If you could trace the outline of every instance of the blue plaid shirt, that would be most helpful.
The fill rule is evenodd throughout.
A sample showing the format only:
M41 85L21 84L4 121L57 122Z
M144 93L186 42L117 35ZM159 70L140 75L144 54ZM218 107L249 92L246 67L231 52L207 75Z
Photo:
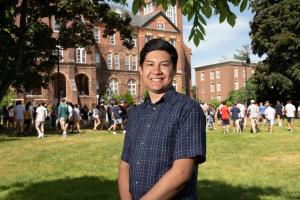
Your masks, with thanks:
M194 158L197 164L204 162L206 153L206 142L205 117L199 104L184 95L177 93L172 86L161 99L158 103L152 104L149 98L142 104L133 109L129 116L122 156L121 159L129 164L130 191L134 199L139 199L153 187L159 180L172 166L175 160L186 158ZM186 184L184 188L178 193L174 199L187 200L197 199L196 189L197 181L198 167L195 167L192 177Z

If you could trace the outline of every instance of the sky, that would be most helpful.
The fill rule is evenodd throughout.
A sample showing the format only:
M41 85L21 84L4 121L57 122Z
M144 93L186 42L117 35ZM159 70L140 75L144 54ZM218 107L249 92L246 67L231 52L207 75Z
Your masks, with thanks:
M192 74L192 84L195 85L195 72L194 68L225 61L234 60L232 55L236 54L238 49L242 49L242 46L249 44L251 47L251 42L249 34L250 30L250 26L249 22L253 19L253 15L250 9L246 9L244 12L240 13L239 8L231 7L232 11L236 14L237 17L235 26L231 27L226 20L221 24L219 22L219 16L213 16L209 19L207 19L207 24L205 27L206 35L203 42L202 40L197 48L192 41L188 41L189 36L192 26L192 20L190 23L184 16L183 21L183 33L184 41L187 46L191 48L192 52L191 60ZM250 58L252 63L253 63L263 60L255 55L251 55ZM126 2L128 3L129 10L131 10L132 0L130 0Z

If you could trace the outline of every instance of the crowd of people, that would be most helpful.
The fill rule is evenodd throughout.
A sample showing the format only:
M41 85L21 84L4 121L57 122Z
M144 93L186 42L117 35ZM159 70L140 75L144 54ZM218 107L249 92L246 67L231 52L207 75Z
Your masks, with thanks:
M113 134L117 134L117 129L124 133L126 132L124 128L126 125L126 120L131 106L127 106L125 100L117 101L119 100L114 99L105 105L104 101L102 101L98 104L93 104L91 110L86 106L74 105L70 102L67 102L65 98L62 98L59 104L50 106L42 102L36 105L33 105L29 102L23 105L21 101L16 101L15 105L4 106L1 110L1 119L3 128L8 129L15 129L18 136L22 136L36 133L38 138L43 138L45 134L45 123L48 124L51 129L55 131L61 131L63 137L67 137L68 132L74 133L73 132L81 133L81 126L89 127L92 126L94 131L103 130L112 131Z
M285 106L278 100L274 106L269 101L257 103L255 100L251 100L249 106L247 107L242 103L235 103L231 105L223 101L217 108L212 104L201 104L203 110L206 116L207 122L207 130L216 129L215 121L217 121L218 125L223 127L224 134L229 133L230 127L232 125L234 132L238 133L242 133L246 126L249 120L251 133L257 134L263 126L267 126L267 131L271 133L273 132L273 127L276 120L279 127L283 126L283 120L286 119L288 128L287 126L288 131L293 132L293 121L295 117L300 117L300 104L296 110L295 104L294 106L291 100L287 101Z
M18 100L15 105L4 106L1 111L3 128L15 128L17 135L24 135L36 132L38 138L44 138L45 123L48 123L52 130L61 131L63 137L66 137L68 132L76 132L80 134L82 125L88 127L91 125L93 130L103 130L112 131L112 134L117 134L117 129L126 134L125 127L128 114L132 106L128 106L123 99L119 104L118 100L114 99L106 106L103 101L98 104L93 104L91 110L86 106L74 105L62 98L60 104L50 106L42 102L33 107L30 101L24 105ZM288 131L293 132L293 119L298 116L300 119L300 105L296 108L289 100L285 106L279 101L274 105L268 101L258 103L252 100L247 108L243 103L234 103L233 106L223 101L217 108L212 104L200 104L206 116L206 128L209 130L216 129L216 124L222 127L225 134L230 132L230 126L235 133L242 133L247 126L247 122L250 123L250 129L253 134L258 133L263 126L267 127L267 131L272 133L275 122L281 127L285 118L287 121Z

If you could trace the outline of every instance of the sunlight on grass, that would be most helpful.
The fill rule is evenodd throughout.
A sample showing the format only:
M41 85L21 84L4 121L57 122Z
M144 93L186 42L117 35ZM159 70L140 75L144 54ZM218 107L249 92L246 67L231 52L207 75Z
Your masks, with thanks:
M123 144L124 134L113 135L105 131L99 132L86 130L82 135L72 134L66 139L57 134L51 134L40 140L35 137L15 137L7 133L0 134L0 152L1 156L0 175L0 199L7 200L17 200L30 199L34 200L47 199L118 199L117 186L117 169ZM220 128L214 131L207 131L207 162L199 167L198 190L200 199L300 199L300 120L297 120L294 133L289 133L284 127L275 127L274 133L270 134L263 131L256 135L248 133L236 134L232 132L225 136Z

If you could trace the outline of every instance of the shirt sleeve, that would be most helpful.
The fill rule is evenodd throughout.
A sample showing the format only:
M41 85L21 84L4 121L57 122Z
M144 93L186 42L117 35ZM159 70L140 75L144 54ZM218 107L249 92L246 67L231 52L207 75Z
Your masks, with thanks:
M193 103L193 106L189 109L188 109L183 113L179 123L180 123L179 128L177 132L176 137L174 156L175 160L186 158L194 158L197 164L205 162L206 158L206 122L204 114L202 108L197 103Z

